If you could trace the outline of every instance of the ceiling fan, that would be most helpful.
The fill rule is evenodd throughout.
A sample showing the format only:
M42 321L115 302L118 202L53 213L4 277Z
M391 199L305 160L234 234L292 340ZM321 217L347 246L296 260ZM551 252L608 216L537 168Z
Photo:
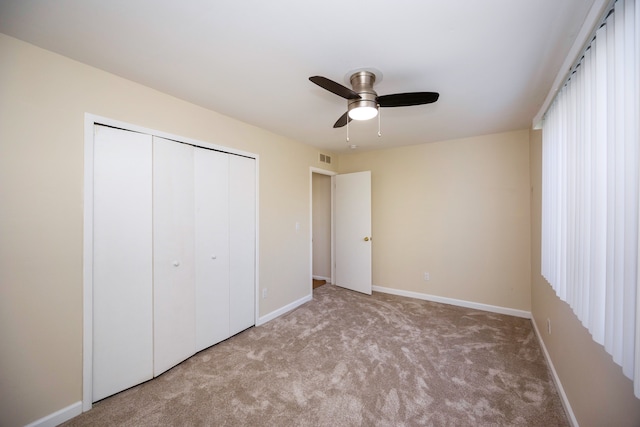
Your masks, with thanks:
M333 128L343 127L352 120L368 120L377 116L379 107L400 107L427 104L435 102L439 99L439 92L417 92L393 94L378 96L373 87L377 76L372 71L359 71L351 75L350 80L353 90L325 77L319 76L313 76L308 79L322 88L348 100L348 110L334 123Z

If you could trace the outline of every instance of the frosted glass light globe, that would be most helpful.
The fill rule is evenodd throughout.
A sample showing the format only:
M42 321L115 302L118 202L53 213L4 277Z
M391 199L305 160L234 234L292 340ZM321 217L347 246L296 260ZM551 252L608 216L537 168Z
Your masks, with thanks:
M349 117L353 120L368 120L376 117L378 113L378 109L374 107L363 106L361 107L354 108L349 111Z

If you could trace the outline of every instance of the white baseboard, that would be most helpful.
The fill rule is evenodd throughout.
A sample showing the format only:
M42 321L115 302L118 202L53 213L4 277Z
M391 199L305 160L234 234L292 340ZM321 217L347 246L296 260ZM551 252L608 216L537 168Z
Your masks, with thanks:
M307 302L312 300L313 296L314 295L310 294L306 296L285 306L259 318L256 323L256 326L259 326L272 320L294 309Z
M475 309L529 319L531 318L531 313L527 311L473 302L443 297L415 292L377 286L372 286L373 291L381 292L391 294L413 298L452 305Z
M39 419L29 424L24 427L53 427L57 426L62 423L69 420L74 417L82 413L82 403L83 402L79 401L72 404L49 415Z
M546 347L534 318L532 317L531 321L537 338L543 351L546 360L552 374L552 377L561 399L562 404L564 408L569 421L572 427L580 427L567 397Z
M330 277L318 276L314 275L311 277L315 280L324 280L328 283L332 282Z

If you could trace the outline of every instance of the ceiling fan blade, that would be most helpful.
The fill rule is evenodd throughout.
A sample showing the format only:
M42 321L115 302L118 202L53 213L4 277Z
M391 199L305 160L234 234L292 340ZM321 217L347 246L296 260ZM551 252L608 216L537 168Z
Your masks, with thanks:
M378 96L376 99L380 107L400 107L418 105L433 103L437 101L439 97L439 93L433 92L414 92L410 93L403 93Z
M346 99L359 99L362 97L354 91L331 80L321 76L314 76L309 78L310 81L323 88L337 95Z
M333 126L335 128L339 128L344 126L349 122L352 120L349 116L348 118L348 112L345 112L335 123Z

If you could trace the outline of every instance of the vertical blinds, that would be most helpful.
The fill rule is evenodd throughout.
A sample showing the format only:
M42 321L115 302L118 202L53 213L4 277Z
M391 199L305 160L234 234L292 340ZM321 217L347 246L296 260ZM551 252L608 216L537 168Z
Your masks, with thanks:
M639 192L640 53L640 9L634 0L618 0L614 4L580 62L545 114L543 126L542 241L542 273L560 298L568 303L582 323L622 368L625 375L634 380L635 395L640 398L640 297L638 290Z

